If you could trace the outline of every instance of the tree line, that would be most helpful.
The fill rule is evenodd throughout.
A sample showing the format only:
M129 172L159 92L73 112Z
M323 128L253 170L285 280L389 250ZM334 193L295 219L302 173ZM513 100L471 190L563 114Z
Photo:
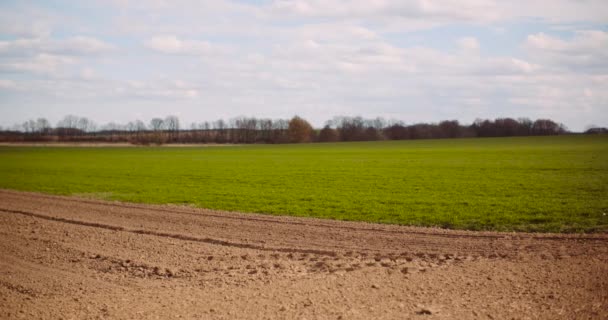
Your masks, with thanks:
M459 123L457 120L448 120L435 123L422 123L406 124L401 121L392 120L388 121L382 118L367 119L360 117L339 116L327 121L322 128L316 129L306 120L298 116L288 119L270 119L250 117L237 117L226 121L222 119L208 122L192 123L188 127L183 127L178 117L171 115L164 118L153 118L148 123L138 120L124 124L110 123L100 126L88 118L69 115L60 120L54 128L47 119L41 118L27 121L8 129L0 129L0 141L7 142L29 141L34 142L125 142L143 145L173 143L234 143L239 144L262 143L292 143L391 140L484 137L528 136L539 135L556 135L569 133L564 125L548 119L538 119L534 121L527 118L514 118L479 119L469 125Z

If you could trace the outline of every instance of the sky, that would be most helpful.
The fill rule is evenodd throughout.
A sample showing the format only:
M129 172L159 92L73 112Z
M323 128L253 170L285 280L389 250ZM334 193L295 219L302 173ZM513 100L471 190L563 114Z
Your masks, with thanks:
M581 131L592 125L608 127L608 0L411 0L282 0L278 1L194 0L19 1L3 0L0 4L0 126L6 127L43 116L54 124L67 114L87 117L101 124L110 122L125 123L138 119L147 123L152 117L179 116L183 127L191 123L243 116L277 119L299 115L317 126L338 115L399 119L409 124L454 119L470 124L477 118L515 117L548 118L564 123L570 130Z

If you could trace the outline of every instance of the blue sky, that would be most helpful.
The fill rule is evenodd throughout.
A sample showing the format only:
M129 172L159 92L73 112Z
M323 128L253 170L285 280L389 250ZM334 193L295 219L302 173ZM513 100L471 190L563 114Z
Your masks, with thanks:
M111 0L102 1L2 1L0 5L0 125L6 128L33 118L44 117L55 123L67 114L89 117L100 124L111 122L124 123L138 119L148 122L151 118L177 114L185 127L192 123L239 116L286 118L296 114L307 118L318 127L337 114L403 120L407 123L453 119L469 124L477 118L513 117L550 118L564 123L573 130L583 130L590 125L608 126L608 2L591 0L493 1L488 0L438 1L425 0L409 1L374 0L360 1L313 0L271 1Z

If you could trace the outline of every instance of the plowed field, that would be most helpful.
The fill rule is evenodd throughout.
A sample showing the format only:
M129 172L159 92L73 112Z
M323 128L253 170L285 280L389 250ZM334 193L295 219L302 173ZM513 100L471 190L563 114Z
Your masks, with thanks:
M607 319L608 312L608 236L451 231L375 224L223 212L175 206L140 205L0 190L0 318L49 319L95 319L99 318L142 319L194 318L215 319L251 318L346 319L433 319L588 318Z

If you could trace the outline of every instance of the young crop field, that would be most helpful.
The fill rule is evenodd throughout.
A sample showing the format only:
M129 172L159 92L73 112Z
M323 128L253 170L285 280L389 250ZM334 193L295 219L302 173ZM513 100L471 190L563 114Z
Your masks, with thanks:
M212 209L424 226L434 226L459 229L517 231L569 232L608 231L608 136L559 136L543 137L365 142L350 143L177 148L171 147L97 148L62 147L0 147L0 188L79 196L132 202L189 205Z

